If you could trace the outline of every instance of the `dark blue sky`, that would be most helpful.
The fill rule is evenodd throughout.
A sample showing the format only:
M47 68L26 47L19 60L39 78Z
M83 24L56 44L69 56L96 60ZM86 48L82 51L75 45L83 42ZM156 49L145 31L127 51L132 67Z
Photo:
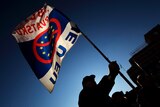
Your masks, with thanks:
M1 75L0 76L0 107L78 107L78 97L79 93L82 88L81 82L84 76L92 74L95 74L97 83L99 82L103 75L108 74L108 63L86 40L81 36L77 42L67 54L62 63L62 66L54 89L52 93L49 93L43 85L41 84L32 71L30 67L24 58L14 38L11 34L14 27L27 17L42 7L45 2L44 0L16 0L12 1L6 0L1 3L0 11L1 9L0 28L0 44L1 42L0 48L1 52L0 59L1 59L0 64ZM129 69L130 65L128 60L132 56L131 54L136 48L145 43L144 38L144 34L146 33L155 26L160 23L160 0L78 0L48 0L48 3L53 6L54 6L65 14L73 21L79 26L80 30L86 34L99 48L110 60L115 60L122 65L121 72L130 80L125 70ZM111 96L113 92L121 90L125 93L127 91L131 90L131 88L119 75L116 79L116 83L110 94Z

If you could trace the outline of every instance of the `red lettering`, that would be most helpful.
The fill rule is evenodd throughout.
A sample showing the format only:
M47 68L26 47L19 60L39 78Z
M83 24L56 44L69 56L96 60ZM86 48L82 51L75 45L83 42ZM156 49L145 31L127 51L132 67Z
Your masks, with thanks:
M35 24L31 24L31 25L34 29L34 31L37 31L35 27Z
M32 26L27 25L26 28L29 33L33 33L33 31L31 27Z
M19 29L15 31L18 35L22 35L22 31L21 33L20 29Z
M45 18L45 21L49 22L49 17L47 15Z
M46 23L43 19L40 23L41 25L46 26Z
M25 35L33 33L39 30L44 29L42 28L48 25L49 18L47 15L44 19L39 22L31 24L27 23L29 24L25 26L21 29L16 30L15 32L19 35ZM27 19L26 22L29 21L31 21ZM32 16L32 17L33 18L35 15Z
M39 11L34 13L29 17L25 20L25 23L27 23L31 20L36 20L37 17L41 17L40 18L46 13L46 9L45 8L41 8ZM48 21L48 17L46 17L45 20ZM33 26L35 31L36 31L34 26L32 25Z
M30 20L35 20L36 18L36 13L34 13L34 15L33 13L29 19Z
M23 31L23 35L28 34L28 33L25 27L23 27L22 30Z
M45 8L43 8L38 11L38 16L41 17L42 17L42 16L45 12Z
M39 31L40 28L44 28L39 24L41 23L37 23L37 27Z

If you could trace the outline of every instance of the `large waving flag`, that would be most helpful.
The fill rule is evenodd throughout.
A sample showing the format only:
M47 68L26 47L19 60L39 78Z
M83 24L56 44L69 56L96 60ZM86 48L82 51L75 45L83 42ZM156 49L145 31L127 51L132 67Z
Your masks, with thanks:
M81 33L77 27L62 13L56 9L48 5L44 5L44 6L29 17L24 21L18 25L12 33L13 36L15 37L18 44L24 56L31 67L36 76L40 81L49 91L51 93L53 89L57 79L59 71L60 70L62 61L66 54L75 43Z

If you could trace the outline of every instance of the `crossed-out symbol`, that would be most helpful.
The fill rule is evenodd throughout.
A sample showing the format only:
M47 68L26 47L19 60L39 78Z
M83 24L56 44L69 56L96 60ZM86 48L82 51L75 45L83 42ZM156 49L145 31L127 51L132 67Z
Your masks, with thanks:
M54 29L51 33L51 35L48 41L44 43L41 43L37 41L47 33L47 36L49 36L48 31L49 33L50 28L49 28L37 35L35 39L34 38L33 47L33 52L37 60L42 63L47 64L52 63L54 54L55 54L56 49L56 45L59 38L61 34L61 25L59 21L57 20L59 19L51 18L49 22L51 23L49 24L54 24L56 25L56 29ZM51 45L53 45L52 48L54 48L50 50L51 52L51 57L48 59L43 58L39 53L38 54L37 48L41 48L42 47L44 48ZM55 39L54 37L54 35L56 35L55 38L56 37ZM53 42L53 37L54 38L54 40Z

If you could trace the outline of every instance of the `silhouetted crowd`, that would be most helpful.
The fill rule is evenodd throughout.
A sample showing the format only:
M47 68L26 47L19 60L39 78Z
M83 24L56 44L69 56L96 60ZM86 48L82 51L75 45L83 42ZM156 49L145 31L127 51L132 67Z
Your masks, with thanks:
M115 83L115 79L120 69L116 61L114 61L109 64L109 74L104 76L103 77L98 84L96 83L95 79L95 75L86 76L83 78L82 83L83 88L80 93L79 95L79 99L78 103L79 107L160 107L160 92L159 83L157 86L157 83L154 78L148 75L144 74L138 76L137 79L138 86L129 91L124 93L121 91L114 92L110 97L109 94L113 87Z

